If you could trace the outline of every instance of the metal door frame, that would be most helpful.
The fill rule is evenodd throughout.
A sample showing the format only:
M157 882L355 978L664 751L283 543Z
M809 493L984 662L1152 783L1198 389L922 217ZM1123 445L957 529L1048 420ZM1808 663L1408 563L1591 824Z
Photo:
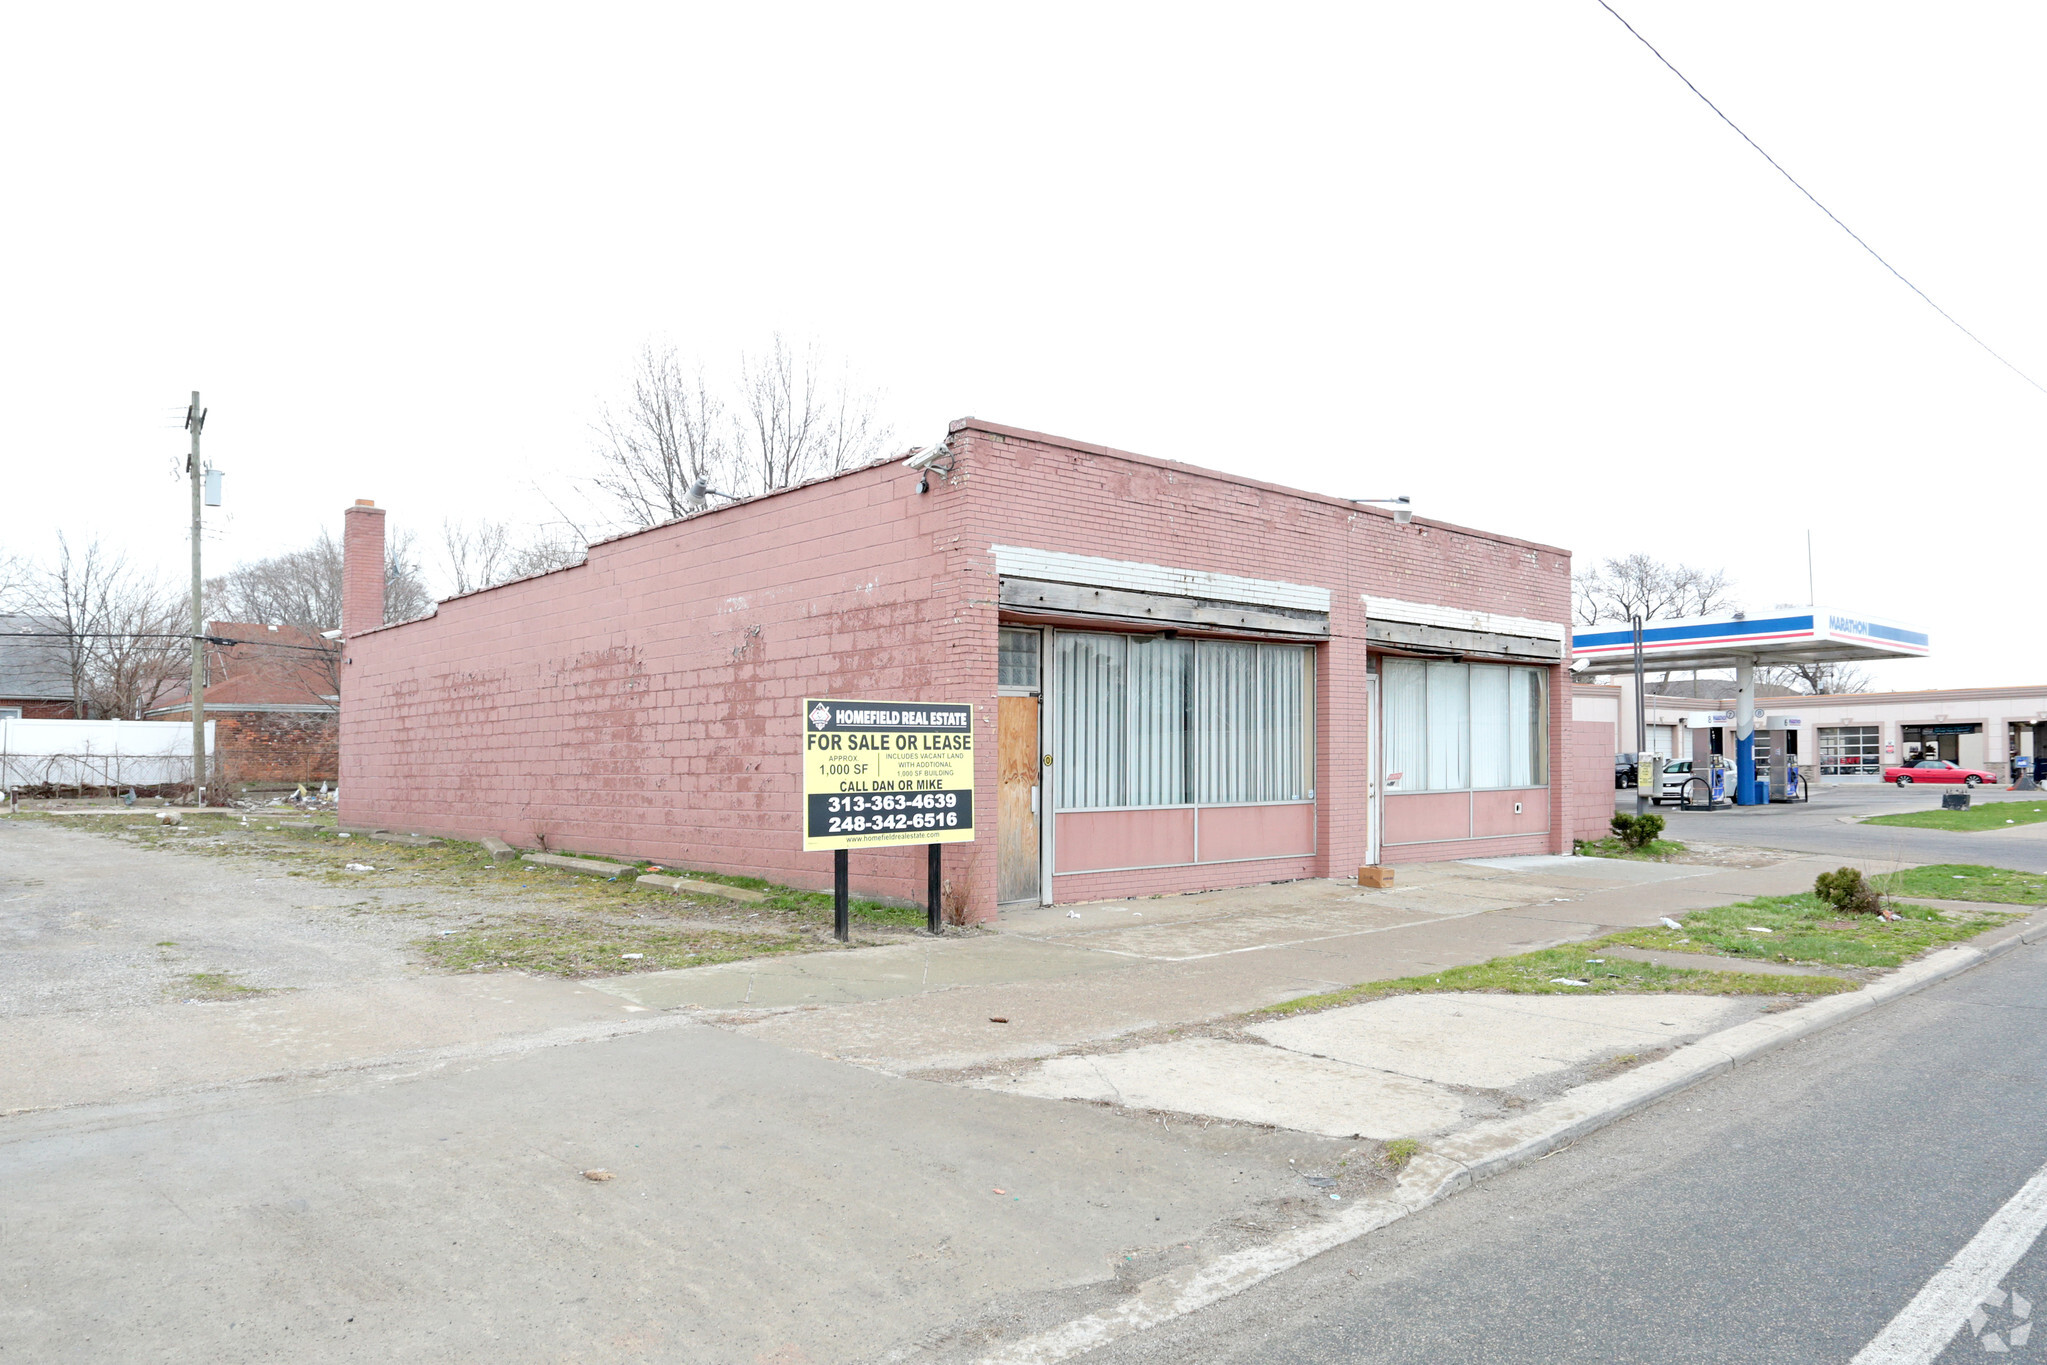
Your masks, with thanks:
M1369 748L1367 768L1367 865L1377 865L1380 861L1382 821L1383 765L1383 747L1380 742L1380 681L1377 672L1368 672L1366 679L1367 703L1367 741Z
M1052 787L1043 760L1050 751L1050 662L1048 655L1052 641L1050 628L998 621L998 633L1003 630L1031 631L1039 635L1038 678L1036 688L998 687L997 754L997 809L1000 805L1000 725L999 710L1001 697L1034 697L1039 704L1035 776L1038 793L1037 834L1039 847L1040 905L1052 905L1053 822L1051 806ZM1001 829L998 816L997 829L999 870Z

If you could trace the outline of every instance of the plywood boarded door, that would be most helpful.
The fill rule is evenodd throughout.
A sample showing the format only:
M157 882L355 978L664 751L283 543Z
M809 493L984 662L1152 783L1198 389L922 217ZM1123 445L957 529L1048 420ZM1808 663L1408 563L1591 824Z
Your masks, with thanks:
M1039 734L1040 700L1030 696L1003 696L998 699L998 901L1005 902L1040 901L1041 881L1039 820L1040 745Z

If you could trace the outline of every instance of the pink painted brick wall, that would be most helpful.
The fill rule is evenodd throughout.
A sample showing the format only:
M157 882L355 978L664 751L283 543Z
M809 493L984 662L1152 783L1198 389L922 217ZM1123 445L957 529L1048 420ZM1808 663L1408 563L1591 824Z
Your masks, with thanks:
M801 853L797 797L801 698L810 695L968 701L976 706L976 807L986 813L978 842L946 849L947 882L972 919L992 916L995 902L995 720L998 589L991 546L1002 543L1322 586L1332 591L1332 640L1317 649L1317 851L1308 858L1056 878L1059 900L1185 890L1351 872L1366 853L1365 593L1562 621L1569 618L1569 558L1558 551L1421 521L1403 528L1377 511L1162 461L973 421L953 424L958 474L919 497L911 473L887 463L593 547L588 564L446 602L436 616L351 638L343 676L343 821L629 856L826 887L831 855ZM921 898L923 850L856 852L856 891ZM1553 800L1566 788L1569 686L1559 669L1552 690ZM1569 848L1563 820L1547 835L1483 841L1487 853Z
M1616 810L1611 776L1615 749L1615 725L1607 721L1572 721L1570 751L1574 785L1568 808L1572 814L1569 823L1570 836L1576 839L1598 839L1611 833L1611 819Z

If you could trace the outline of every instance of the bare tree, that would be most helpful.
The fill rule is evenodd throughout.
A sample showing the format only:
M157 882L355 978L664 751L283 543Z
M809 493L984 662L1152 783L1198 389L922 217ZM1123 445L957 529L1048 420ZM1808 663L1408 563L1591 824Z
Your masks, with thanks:
M343 555L341 546L325 528L309 546L266 559L240 564L204 585L210 619L287 626L312 640L340 627L343 592ZM396 622L424 616L434 608L434 598L421 578L411 533L400 531L386 538L384 620ZM323 698L340 694L340 657L338 649L324 653L320 679L311 686Z
M0 614L17 610L25 604L32 575L32 565L29 558L0 549Z
M137 720L190 684L189 596L175 587L134 576L125 585L111 584L96 613L102 632L93 642L88 695L93 714Z
M540 528L524 541L516 539L508 523L483 519L474 523L443 520L442 551L453 595L462 595L503 583L581 563L588 549L579 539L558 528Z
M188 673L190 630L186 600L173 588L129 566L123 557L92 540L79 550L60 532L54 559L25 583L22 594L27 612L45 632L43 653L69 682L75 716L137 718L178 687Z
M1725 570L1706 571L1681 564L1670 565L1639 552L1622 557L1608 558L1597 567L1573 577L1574 610L1578 624L1587 626L1608 622L1626 622L1639 613L1645 621L1708 615L1734 606L1734 591Z
M1770 667L1757 673L1760 680L1784 686L1807 695L1862 693L1870 690L1871 677L1865 669L1847 663L1790 663Z
M876 420L874 396L854 389L849 371L829 379L821 349L814 341L797 354L777 332L766 354L740 356L739 369L740 400L734 423L736 454L743 472L754 491L770 491L847 470L879 454L889 434Z
M834 371L815 342L796 350L778 333L765 353L740 353L733 382L725 387L708 380L701 361L686 368L671 349L644 348L625 397L617 406L606 409L597 426L597 472L589 483L611 513L634 528L677 519L691 511L686 494L700 480L728 494L746 496L849 470L885 451L891 432L878 416L879 394L856 383L844 364Z
M313 635L340 628L343 591L343 555L341 545L324 528L309 546L266 559L240 564L205 585L210 614L218 619L294 626ZM421 579L412 534L401 530L386 539L384 618L388 621L409 620L431 612L435 600Z
M598 424L598 471L591 482L623 519L640 528L683 517L687 492L699 478L716 484L734 474L729 443L724 435L724 405L707 383L701 364L686 375L673 349L648 345L641 352L624 401L603 411Z

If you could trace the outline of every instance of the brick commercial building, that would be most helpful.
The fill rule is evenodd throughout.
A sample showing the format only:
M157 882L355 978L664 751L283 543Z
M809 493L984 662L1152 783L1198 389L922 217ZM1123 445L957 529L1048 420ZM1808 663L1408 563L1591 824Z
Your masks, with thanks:
M207 679L204 707L207 718L216 722L215 781L234 789L331 781L339 777L336 644L287 626L215 621L208 626ZM180 687L176 695L148 713L150 720L190 721L189 687Z
M1002 904L1142 895L1353 873L1360 864L1568 850L1610 815L1606 730L1579 747L1601 753L1595 800L1572 803L1567 552L1144 456L968 419L954 423L928 474L891 460L592 546L587 563L450 600L425 620L382 625L382 511L366 504L347 510L341 769L343 823L506 839L516 845L623 855L816 887L830 884L831 855L801 852L799 769L806 697L972 703L977 841L945 849L946 900L956 919L988 919ZM856 851L855 890L913 900L923 891L923 849Z

